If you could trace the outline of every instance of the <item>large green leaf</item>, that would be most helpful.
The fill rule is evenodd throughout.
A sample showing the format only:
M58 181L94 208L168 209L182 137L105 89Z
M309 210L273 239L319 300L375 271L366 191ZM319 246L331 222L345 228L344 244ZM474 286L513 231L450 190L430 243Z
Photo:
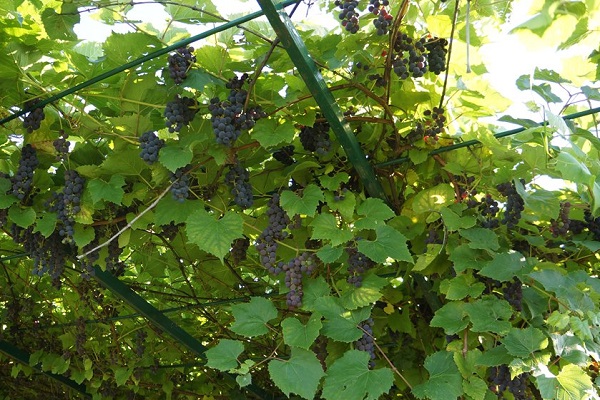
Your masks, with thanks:
M296 195L293 191L285 191L281 194L280 201L280 205L287 213L292 218L295 214L302 215L313 216L315 213L319 202L323 201L324 199L322 191L314 184L311 184L302 190L301 196Z
M271 360L268 367L270 376L275 384L289 397L290 393L294 393L306 399L313 399L317 390L320 381L324 374L321 364L313 352L299 348L292 347L292 353L289 360Z
M186 230L188 237L188 241L195 244L202 250L214 255L223 260L224 256L228 254L233 240L242 237L243 227L243 219L239 214L232 212L226 212L224 216L219 219L200 208L188 217L186 224Z
M536 351L545 349L548 345L548 339L541 330L533 327L529 327L521 329L514 328L508 333L503 342L508 352L512 355L518 357L529 357Z
M283 331L284 342L288 345L305 349L309 349L314 343L319 334L319 332L322 326L320 314L313 314L307 322L306 324L302 324L297 318L289 317L283 320L281 324Z
M455 399L463 394L462 383L462 378L453 358L452 352L440 351L427 357L425 361L425 367L428 371L430 375L428 381L414 387L412 391L415 396L422 399L439 400L444 400Z
M361 400L366 399L375 400L388 391L393 383L393 372L388 368L369 370L368 365L370 357L367 352L355 350L348 350L342 357L338 359L328 368L326 377L324 382L322 395L325 400Z
M221 339L216 346L206 351L207 362L206 364L208 367L217 369L221 371L226 371L237 368L239 363L238 358L240 354L244 351L244 346L242 342L235 340L225 339Z
M402 233L387 225L378 225L375 229L377 237L374 241L366 240L362 240L358 241L358 250L373 260L378 263L383 263L389 258L399 261L405 261L410 263L414 262L407 245L407 239Z
M318 214L310 225L313 228L312 239L319 239L330 240L332 246L338 246L352 239L352 234L348 229L338 226L338 222L332 214Z
M235 319L230 329L234 332L243 336L252 337L262 335L269 331L267 324L269 321L277 317L277 310L270 300L260 297L252 297L250 302L232 306L232 313Z
M541 394L544 399L571 400L576 400L591 399L591 392L593 388L592 382L590 378L581 367L571 364L567 364L561 370L558 375L554 375L544 366L536 377L536 381Z

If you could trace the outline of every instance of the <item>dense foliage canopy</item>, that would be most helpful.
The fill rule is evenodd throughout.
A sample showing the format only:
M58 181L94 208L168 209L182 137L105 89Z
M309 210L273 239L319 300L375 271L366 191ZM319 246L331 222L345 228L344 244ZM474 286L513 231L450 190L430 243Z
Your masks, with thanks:
M295 45L278 38L266 17L240 16L217 0L4 0L0 9L0 184L0 399L72 398L81 395L95 398L240 399L244 398L405 399L597 399L600 352L600 140L594 108L600 99L599 3L595 0L536 2L529 11L509 1L300 1L285 8L310 56L308 67L287 52ZM479 50L512 19L526 20L511 33L526 44L554 49L568 63L566 68L537 68L515 81L525 107L541 116L538 121L504 113L512 103L494 90ZM102 42L79 39L74 30L85 15L116 29ZM159 7L168 17L165 27L134 19L146 7ZM313 77L326 83L318 89L326 104L318 103L301 73L314 62ZM323 13L332 16L323 26L314 19ZM189 39L192 32L206 32L202 40ZM506 66L522 62L516 58L505 60Z

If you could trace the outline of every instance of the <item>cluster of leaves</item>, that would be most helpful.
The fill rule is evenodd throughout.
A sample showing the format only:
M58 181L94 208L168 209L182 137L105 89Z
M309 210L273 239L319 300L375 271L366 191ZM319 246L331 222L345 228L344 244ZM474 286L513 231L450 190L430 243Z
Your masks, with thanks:
M382 183L385 199L366 193L363 182L334 135L284 49L265 39L266 26L256 22L218 34L194 49L176 82L170 75L168 55L155 58L46 106L38 130L15 119L0 130L0 259L1 351L13 347L30 354L29 365L1 363L2 396L67 398L66 387L28 380L35 370L60 376L98 398L154 397L160 391L170 398L285 396L332 399L397 398L486 400L508 395L496 380L500 370L519 378L519 395L542 399L597 397L595 362L600 352L598 234L600 203L600 139L592 134L594 119L582 117L575 126L548 110L547 126L507 116L501 119L528 128L514 137L497 140L477 118L501 111L509 105L483 81L484 65L475 63L473 77L451 78L464 66L451 61L449 83L443 91L445 74L427 72L390 80L399 52L388 47L399 39L412 44L429 35L444 44L452 27L452 5L385 5L395 17L387 38L370 23L350 35L340 28L320 35L300 31L355 136ZM37 10L29 1L7 9L8 17L0 26L1 115L7 115L34 95L42 99L189 35L175 24L163 33L143 24L133 33L112 33L104 43L80 43L73 32L82 4L63 3L58 14L53 1L41 1ZM519 89L537 94L550 110L564 101L554 93L559 86L591 102L600 100L598 88L577 85L581 79L541 69L517 81ZM253 122L241 130L232 146L216 143L210 106L212 98L226 99L235 117L250 115ZM211 25L221 19L211 1L163 5L172 22ZM84 183L77 208L70 207L68 239L62 239L60 212L51 205L75 171ZM312 267L301 277L302 300L288 308L285 273L274 268L310 254ZM165 127L165 99L188 98L190 117L177 130ZM582 40L592 11L556 2L556 7L579 23L565 47ZM96 17L109 25L125 19L130 4L105 6L91 2ZM286 216L280 237L266 239L270 201L275 197ZM52 247L61 249L61 270L52 277L36 266ZM546 190L535 183L540 174L576 184L578 190ZM511 216L510 223L489 225L480 205L495 201L494 212ZM455 141L477 139L481 144L429 157L430 151ZM505 5L480 5L473 13L502 22ZM273 242L273 272L261 265L260 240ZM18 173L22 151L37 155L33 173ZM249 78L239 99L230 100L232 85L244 73ZM539 34L542 24L563 23L560 16L523 25ZM570 228L557 231L566 203L570 208ZM306 134L318 130L320 147L306 147ZM174 323L160 325L160 314L146 311L154 305ZM559 148L549 139L559 133L570 145ZM359 63L377 72L382 84L373 81ZM23 232L36 241L24 249ZM262 107L259 120L247 103ZM573 101L560 112L581 110ZM458 25L456 43L468 28ZM407 161L399 164L384 163L399 156ZM208 349L199 354L190 340ZM471 31L477 46L485 40ZM108 288L97 281L122 283ZM177 200L168 194L176 184ZM142 308L133 290L145 300Z

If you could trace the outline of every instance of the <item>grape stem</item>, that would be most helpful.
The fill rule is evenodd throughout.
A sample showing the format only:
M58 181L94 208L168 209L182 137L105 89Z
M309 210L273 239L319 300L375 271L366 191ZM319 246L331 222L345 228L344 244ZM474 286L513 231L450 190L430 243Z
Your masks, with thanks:
M102 248L107 246L129 228L146 213L155 207L158 203L170 190L173 184L172 182L150 205L139 214L135 217L125 226L103 243L80 255L76 259L80 260L84 258L90 254Z

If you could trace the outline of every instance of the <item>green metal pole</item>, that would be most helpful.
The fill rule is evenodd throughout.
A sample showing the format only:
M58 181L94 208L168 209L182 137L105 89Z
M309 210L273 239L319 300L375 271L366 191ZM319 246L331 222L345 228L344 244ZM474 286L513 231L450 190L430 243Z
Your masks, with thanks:
M372 196L386 200L385 193L373 170L349 125L345 119L341 110L327 86L315 63L311 58L303 41L288 15L282 9L286 2L279 3L275 6L271 0L257 0L267 18L310 91L331 126L333 131L347 154L349 160L360 176L367 191Z
M110 77L131 68L158 57L194 42L208 37L214 34L234 27L257 18L263 15L263 11L258 11L223 24L207 31L180 41L125 64L101 74L89 80L58 93L46 99L42 99L33 107L24 109L0 120L0 126L35 109L46 105ZM297 3L298 0L286 0L280 4L284 7Z
M43 371L38 363L34 368L52 379L57 381L67 386L81 394L87 399L91 399L91 396L87 392L85 386L69 379L61 375L51 373L47 371ZM0 341L0 351L12 359L26 365L29 365L30 355L26 352L5 341Z

